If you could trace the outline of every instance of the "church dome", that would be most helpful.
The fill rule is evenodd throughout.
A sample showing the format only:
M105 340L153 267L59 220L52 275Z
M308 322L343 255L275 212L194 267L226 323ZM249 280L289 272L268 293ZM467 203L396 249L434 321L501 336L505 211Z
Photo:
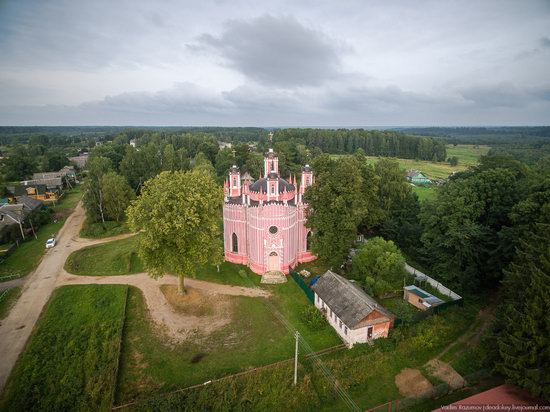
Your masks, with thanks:
M250 186L250 190L256 192L260 192L261 189L266 194L268 189L267 190L268 185L267 183L267 179L261 178L256 181ZM278 178L279 186L278 184L279 193L283 193L286 187L287 192L295 191L295 186L291 184L283 178Z

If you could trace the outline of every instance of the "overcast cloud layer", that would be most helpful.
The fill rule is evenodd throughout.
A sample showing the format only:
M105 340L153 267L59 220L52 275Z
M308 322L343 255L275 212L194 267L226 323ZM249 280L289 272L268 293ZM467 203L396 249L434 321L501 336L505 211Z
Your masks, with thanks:
M440 1L314 0L296 1L137 1L20 0L0 2L0 125L223 125L246 126L367 126L464 125L550 125L550 1Z

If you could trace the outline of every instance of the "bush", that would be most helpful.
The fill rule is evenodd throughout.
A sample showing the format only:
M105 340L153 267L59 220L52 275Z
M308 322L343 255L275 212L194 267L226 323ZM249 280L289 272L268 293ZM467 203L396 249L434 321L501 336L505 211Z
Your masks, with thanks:
M322 329L325 325L326 321L324 317L321 313L316 307L312 305L307 305L302 312L302 319L307 326L312 330L318 330Z

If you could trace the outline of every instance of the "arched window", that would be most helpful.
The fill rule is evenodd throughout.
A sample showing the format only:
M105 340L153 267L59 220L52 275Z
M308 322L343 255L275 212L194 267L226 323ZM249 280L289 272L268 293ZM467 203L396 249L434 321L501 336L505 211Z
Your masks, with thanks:
M236 234L234 232L232 235L232 252L237 253L238 253L238 239Z
M309 231L306 238L306 250L309 251L311 250L311 245L312 233L313 232Z

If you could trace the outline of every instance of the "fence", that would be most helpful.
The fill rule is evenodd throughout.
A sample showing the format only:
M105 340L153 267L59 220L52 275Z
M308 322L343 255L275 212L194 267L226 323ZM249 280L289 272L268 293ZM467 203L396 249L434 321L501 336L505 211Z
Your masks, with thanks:
M314 301L314 293L297 272L291 271L290 274L293 279L304 292L309 300L313 305Z
M462 297L443 285L439 282L409 265L405 263L405 269L411 274L416 276L420 276L428 283L438 291L454 300L458 300L462 299Z

